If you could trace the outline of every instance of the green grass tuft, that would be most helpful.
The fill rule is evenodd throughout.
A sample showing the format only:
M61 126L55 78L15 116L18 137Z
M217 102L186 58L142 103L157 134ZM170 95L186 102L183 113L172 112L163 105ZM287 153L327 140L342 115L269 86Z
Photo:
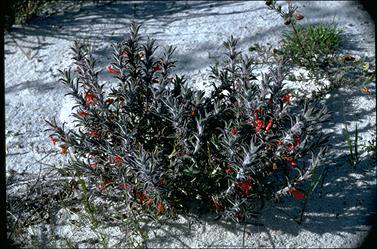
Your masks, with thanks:
M297 33L292 31L283 33L282 43L283 41L282 49L286 55L290 57L294 63L301 66L305 66L305 60L302 59L306 56L301 46L302 43L308 56L316 62L317 58L321 58L333 55L336 51L342 44L342 30L338 29L335 25L325 24L320 24L318 25L313 25L305 27L296 27Z

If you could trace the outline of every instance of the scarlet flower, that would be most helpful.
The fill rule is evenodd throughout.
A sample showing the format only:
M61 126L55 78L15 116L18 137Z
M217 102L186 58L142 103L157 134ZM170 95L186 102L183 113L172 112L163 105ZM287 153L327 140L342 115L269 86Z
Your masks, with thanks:
M269 132L272 127L272 119L270 119L268 124L267 125L265 132L266 131L267 134Z
M191 114L192 117L195 117L196 116L196 112L194 111L192 111Z
M233 169L229 168L225 170L225 173L229 175L236 173L235 172Z
M295 148L293 144L288 144L287 149L288 147L288 151L293 151Z
M293 159L292 157L288 157L287 160L290 164L292 168L296 168L298 165L297 160Z
M300 14L296 14L295 16L296 20L300 20L304 19L304 16Z
M287 103L289 106L291 104L291 100L292 96L290 95L286 95L282 97L282 99L283 103Z
M138 190L135 194L136 198L140 201L141 204L143 204L147 197L144 193L145 192L138 192Z
M85 118L85 117L89 115L89 113L84 111L83 111L79 112L79 114L80 116Z
M288 147L288 151L292 151L298 147L301 143L301 139L300 136L296 136L295 134L294 138L294 142L293 144L289 144Z
M231 135L236 136L238 135L238 131L237 128L233 127L231 130Z
M161 69L161 68L159 64L156 64L153 68L153 70L154 72L162 70Z
M301 140L300 136L294 135L294 146L296 147L300 145L301 144Z
M85 94L85 100L87 105L92 105L95 101L96 97L93 93L89 92Z
M253 181L252 177L249 176L247 180L247 181L239 183L238 186L242 192L242 195L245 197L249 196L249 195L252 190L252 179Z
M123 163L123 159L118 155L114 157L114 161L116 166L119 167L121 167Z
M97 137L98 134L97 133L94 129L93 131L90 131L88 135L93 138L96 137Z
M107 72L114 75L119 75L120 74L120 70L116 69L114 69L110 64L107 68Z
M263 129L265 128L265 124L264 121L260 120L257 120L256 123L256 132L258 133Z
M51 142L54 144L52 145L56 145L56 144L58 141L58 139L54 137L50 136Z
M288 191L288 193L292 194L295 200L301 200L305 199L305 195L304 193L300 191L295 188L290 188Z

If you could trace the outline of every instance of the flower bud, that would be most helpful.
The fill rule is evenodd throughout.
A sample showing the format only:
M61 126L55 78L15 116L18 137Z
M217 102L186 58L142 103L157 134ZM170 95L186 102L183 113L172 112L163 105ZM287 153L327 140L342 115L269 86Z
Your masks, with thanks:
M296 20L300 20L304 19L304 16L300 14L296 14L295 16Z

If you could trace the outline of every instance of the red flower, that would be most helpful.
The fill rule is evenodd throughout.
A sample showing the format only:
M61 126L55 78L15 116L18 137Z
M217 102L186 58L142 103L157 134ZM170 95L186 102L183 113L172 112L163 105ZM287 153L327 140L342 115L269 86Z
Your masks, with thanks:
M52 145L56 145L56 144L58 141L58 139L54 137L50 136L51 142L54 144Z
M192 111L191 114L192 117L195 117L196 116L196 112L194 111Z
M239 183L238 182L238 187L239 187L241 191L243 196L245 197L249 196L249 195L252 190L252 184L253 178L249 176L247 180L247 181Z
M305 17L304 16L300 14L296 14L295 16L296 20L301 20Z
M236 173L235 172L233 169L229 168L225 170L225 173L229 175Z
M116 69L114 69L110 64L107 68L107 72L114 75L119 75L120 74L120 70Z
M89 132L89 136L93 138L96 137L97 137L98 134L96 134L98 133L94 130Z
M235 127L231 129L231 135L236 136L238 135L238 131Z
M153 71L156 72L161 70L161 68L159 64L157 64L153 67Z
M123 159L118 155L114 157L114 161L116 166L119 167L121 167L123 163Z
M89 92L85 94L85 97L86 105L89 105L87 106L94 104L96 97L93 93Z
M294 146L296 147L300 145L301 144L301 140L300 136L294 135Z
M292 151L296 149L301 143L301 139L300 136L296 136L295 134L294 138L294 142L293 144L289 144L288 147L288 151Z
M283 103L287 103L289 106L291 104L291 100L292 96L290 95L286 95L282 97L282 99Z
M256 123L256 132L258 133L263 129L265 128L265 124L264 121L260 120L257 120Z
M298 147L301 143L301 139L300 136L296 136L295 134L294 138L294 142L293 144L289 144L288 146L288 150L291 151L292 151Z
M145 192L138 192L138 190L135 194L135 197L139 200L142 205L147 198L147 196L143 193Z
M298 164L297 160L293 159L292 157L288 157L287 160L290 164L292 168L296 168L298 165Z
M83 111L79 112L79 114L80 116L85 118L85 117L89 115L89 113L84 111Z
M268 124L267 125L265 132L266 131L267 134L269 132L272 127L272 119L270 119Z
M292 194L295 200L301 200L305 199L305 194L302 192L294 188L290 188L288 191L288 193Z

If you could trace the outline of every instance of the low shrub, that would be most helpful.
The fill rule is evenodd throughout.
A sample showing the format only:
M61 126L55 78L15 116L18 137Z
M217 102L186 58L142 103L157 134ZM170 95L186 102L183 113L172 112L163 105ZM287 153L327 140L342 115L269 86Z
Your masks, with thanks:
M243 54L237 50L237 39L232 37L223 44L227 50L223 63L211 67L211 81L213 89L207 96L204 91L189 88L184 76L171 75L176 63L172 58L175 49L169 46L161 51L152 38L143 43L139 33L140 25L132 24L129 38L114 46L113 61L106 69L119 84L106 93L104 85L99 83L95 60L89 45L77 42L72 46L74 67L60 72L63 76L61 80L77 103L73 108L76 129L66 129L65 124L59 125L55 119L48 121L51 141L60 146L62 155L70 157L64 168L65 173L78 177L88 185L86 192L117 202L123 202L131 209L157 216L185 213L197 206L203 212L214 212L241 222L253 216L266 201L273 201L290 194L298 201L307 198L304 183L310 179L326 149L327 138L318 131L317 125L329 118L328 110L317 102L306 100L298 100L283 86L287 72L282 59L258 80L252 73L253 58ZM310 153L311 163L306 162Z

